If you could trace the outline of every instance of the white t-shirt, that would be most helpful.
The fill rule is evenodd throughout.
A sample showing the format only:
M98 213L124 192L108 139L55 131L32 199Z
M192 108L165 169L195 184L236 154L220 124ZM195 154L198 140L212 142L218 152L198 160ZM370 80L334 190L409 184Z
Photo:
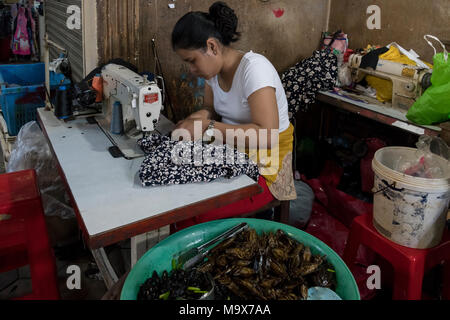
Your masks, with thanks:
M248 98L255 92L266 87L272 87L276 89L276 97L279 113L279 132L281 133L288 129L290 125L288 111L288 104L285 92L278 74L276 70L269 60L263 56L250 51L244 55L236 71L231 88L229 92L224 92L221 88L218 82L218 76L206 81L212 89L214 97L214 107L217 114L221 116L223 123L235 125L252 123L251 112L248 102Z

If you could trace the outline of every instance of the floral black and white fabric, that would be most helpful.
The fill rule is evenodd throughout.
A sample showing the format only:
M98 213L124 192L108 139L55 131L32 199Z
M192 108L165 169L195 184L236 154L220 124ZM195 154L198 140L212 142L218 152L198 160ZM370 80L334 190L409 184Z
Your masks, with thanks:
M315 51L311 57L300 62L282 74L281 78L286 94L289 105L289 112L291 120L298 111L307 112L311 104L315 103L316 95L318 91L326 91L334 88L338 75L337 57L328 49L320 51Z
M201 142L183 142L173 141L168 137L153 134L138 141L138 145L142 148L146 155L139 172L139 176L143 185L149 186L175 185L202 182L210 182L222 177L231 178L243 175L247 175L256 181L259 179L259 170L257 165L248 158L247 154L242 153L227 145L208 145Z

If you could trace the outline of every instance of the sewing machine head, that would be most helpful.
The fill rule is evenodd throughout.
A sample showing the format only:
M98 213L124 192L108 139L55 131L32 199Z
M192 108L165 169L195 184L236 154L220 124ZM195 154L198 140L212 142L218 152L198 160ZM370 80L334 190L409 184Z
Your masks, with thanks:
M109 64L102 69L104 102L103 105L103 114L113 122L121 120L123 124L123 132L113 132L113 134L124 134L134 136L142 132L153 132L159 121L161 112L163 108L162 94L156 82L149 81L146 76L141 76L127 68L116 64ZM122 117L118 114L114 114L117 110L117 103L120 103ZM114 127L121 127L117 123Z
M102 70L101 74L103 81L103 102L102 115L96 117L97 121L105 133L126 158L135 158L143 155L142 150L139 149L136 142L146 133L155 131L160 121L163 104L162 94L156 82L148 80L146 76L142 76L123 66L112 64L108 64Z
M380 78L392 81L393 86L392 107L408 111L415 102L424 92L427 88L431 86L431 80L432 70L409 65L406 65L386 60L380 59L375 71L371 68L364 69L360 68L363 55L355 54L350 56L349 64L352 74L353 81L356 83L362 82L366 75L371 75Z

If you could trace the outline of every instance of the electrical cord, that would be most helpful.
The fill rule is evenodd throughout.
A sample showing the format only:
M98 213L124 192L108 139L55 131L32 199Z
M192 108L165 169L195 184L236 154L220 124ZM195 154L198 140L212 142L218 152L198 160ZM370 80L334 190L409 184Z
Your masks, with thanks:
M168 106L172 115L174 123L175 122L177 122L176 116L173 107L171 99L167 89L167 87L161 64L159 58L157 49L156 44L156 40L152 38L152 48L155 61L155 65L154 70L155 75L158 74L162 77L162 80L164 84L164 88L166 96L166 98L168 102Z

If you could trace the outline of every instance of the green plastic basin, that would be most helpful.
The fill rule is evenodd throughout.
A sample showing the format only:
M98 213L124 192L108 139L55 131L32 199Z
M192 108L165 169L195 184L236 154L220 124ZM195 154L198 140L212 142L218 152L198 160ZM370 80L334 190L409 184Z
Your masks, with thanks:
M157 271L160 275L164 270L172 271L172 260L175 254L199 245L208 241L229 229L243 222L247 222L250 227L254 229L259 233L264 232L275 232L280 229L284 231L293 238L305 245L310 247L313 254L326 255L329 262L335 267L337 278L337 288L336 293L344 300L360 300L360 296L357 284L353 276L348 268L338 254L321 241L314 237L296 228L286 225L270 221L254 219L227 219L225 220L219 220L197 225L179 232L169 237L148 251L137 263L130 272L127 278L121 293L121 300L136 300L140 287L146 280L152 276L153 271Z

